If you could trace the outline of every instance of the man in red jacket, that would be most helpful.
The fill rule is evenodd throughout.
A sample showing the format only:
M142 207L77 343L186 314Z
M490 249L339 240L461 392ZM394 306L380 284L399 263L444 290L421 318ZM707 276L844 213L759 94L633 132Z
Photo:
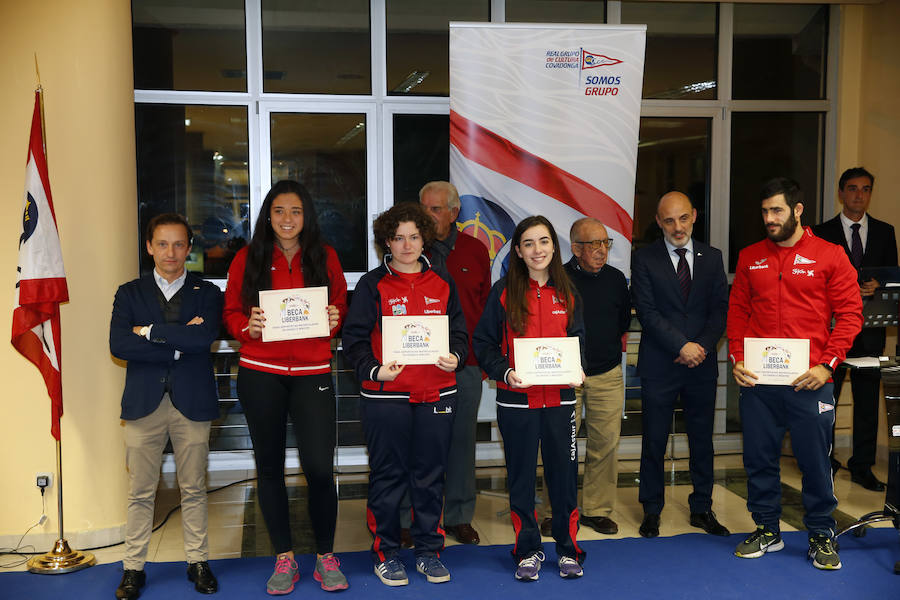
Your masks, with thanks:
M456 285L469 333L469 352L466 366L457 373L457 413L454 421L445 484L444 529L460 543L477 545L480 541L478 533L471 525L476 502L475 463L476 425L482 387L482 375L471 347L471 338L485 305L491 286L490 261L487 249L483 243L468 235L459 233L455 223L460 210L460 199L455 186L445 181L431 181L420 190L420 202L436 223L436 239L429 254L433 265L446 268Z
M811 230L800 225L803 206L799 186L791 179L776 178L763 185L761 211L768 238L749 246L740 252L730 298L727 333L735 381L741 386L740 411L743 429L743 459L748 478L748 507L758 528L734 552L740 558L756 558L784 548L779 529L781 510L780 456L785 431L790 431L792 448L802 475L802 499L805 511L804 524L809 533L809 556L816 568L832 570L842 568L834 543L835 521L832 514L836 507L829 455L834 417L832 372L845 356L862 326L861 303L855 270L841 247L816 237ZM744 339L752 337L809 339L809 368L788 385L760 385L757 375L744 366Z

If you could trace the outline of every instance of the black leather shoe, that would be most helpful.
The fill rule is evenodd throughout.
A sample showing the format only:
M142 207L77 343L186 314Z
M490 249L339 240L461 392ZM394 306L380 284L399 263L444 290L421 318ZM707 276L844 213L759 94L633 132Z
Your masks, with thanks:
M552 517L545 517L540 523L539 527L541 535L545 537L552 537Z
M841 463L832 457L831 456L830 460L832 476L834 478L838 472L842 467Z
M617 523L608 517L595 517L582 515L580 518L580 523L602 534L613 535L618 533L618 527Z
M187 576L190 581L194 583L195 591L206 594L212 594L218 592L218 583L216 578L212 572L208 562L204 561L189 564L187 571Z
M880 492L885 490L885 484L877 479L870 470L860 472L851 472L851 481L869 490L873 491Z
M402 548L413 548L414 542L412 538L410 528L400 528L400 544Z
M712 511L701 513L691 513L690 518L690 522L691 526L704 529L708 534L726 537L730 535L730 531L718 522L715 515Z
M120 600L136 600L140 595L140 589L146 584L146 573L142 570L133 570L125 569L121 581L116 591L116 598Z
M639 534L643 537L648 538L659 537L660 515L656 514L645 514L642 522L639 528Z
M453 536L459 543L476 545L480 543L480 537L477 531L468 523L464 523L458 525L448 526L444 526L445 531Z

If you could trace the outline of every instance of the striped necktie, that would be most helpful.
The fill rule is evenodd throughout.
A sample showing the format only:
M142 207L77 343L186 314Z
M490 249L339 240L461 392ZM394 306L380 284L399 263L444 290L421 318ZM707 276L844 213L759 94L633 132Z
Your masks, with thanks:
M677 266L676 275L684 301L687 302L691 287L691 273L686 258L687 248L678 248L674 250L678 254L679 258Z

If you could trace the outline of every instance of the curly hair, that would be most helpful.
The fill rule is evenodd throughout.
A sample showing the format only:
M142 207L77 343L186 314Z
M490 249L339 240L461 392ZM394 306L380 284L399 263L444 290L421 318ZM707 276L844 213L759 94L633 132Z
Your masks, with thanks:
M434 221L420 204L413 202L400 202L377 217L372 225L376 248L381 257L388 252L388 242L395 234L400 224L404 222L411 222L415 224L424 242L423 252L427 252L436 238L436 233Z

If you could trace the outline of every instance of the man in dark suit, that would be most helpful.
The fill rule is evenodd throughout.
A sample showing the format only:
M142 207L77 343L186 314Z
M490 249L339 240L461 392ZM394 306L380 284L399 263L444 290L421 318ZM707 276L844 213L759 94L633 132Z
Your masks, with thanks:
M115 357L128 361L121 416L124 421L129 492L122 579L116 591L116 598L130 600L137 599L146 580L143 568L150 540L156 491L164 447L171 438L181 496L184 547L188 563L187 576L198 592L210 594L217 591L219 585L208 564L206 475L211 420L218 417L218 404L210 348L219 331L222 309L222 296L218 287L185 271L185 261L191 249L191 229L183 217L170 213L154 217L147 226L146 247L155 264L153 273L120 286L116 294L110 328L110 350Z
M713 445L712 441L717 375L716 346L725 329L728 304L727 282L721 252L691 237L697 212L686 195L674 191L663 195L658 204L656 219L665 237L635 252L632 261L632 301L642 328L637 369L642 387L642 443L639 497L645 515L638 532L644 537L659 536L660 514L664 504L664 457L676 399L681 399L690 451L689 466L693 487L689 500L691 525L715 535L727 536L730 532L717 521L712 509L713 463Z
M813 228L817 236L843 247L857 271L867 267L897 266L898 260L894 227L867 214L874 183L874 176L861 166L845 170L839 181L839 198L843 208L839 215ZM880 378L880 370L864 368L850 371L853 400L853 452L847 464L853 482L873 491L883 491L885 487L870 470L875 463L876 455ZM883 353L886 336L885 328L864 328L855 339L847 357L878 356ZM863 281L860 274L860 292L864 300L872 296L879 283L874 279ZM833 375L835 400L839 398L842 385L847 369L839 368ZM834 457L832 446L832 468L835 472L841 465Z

